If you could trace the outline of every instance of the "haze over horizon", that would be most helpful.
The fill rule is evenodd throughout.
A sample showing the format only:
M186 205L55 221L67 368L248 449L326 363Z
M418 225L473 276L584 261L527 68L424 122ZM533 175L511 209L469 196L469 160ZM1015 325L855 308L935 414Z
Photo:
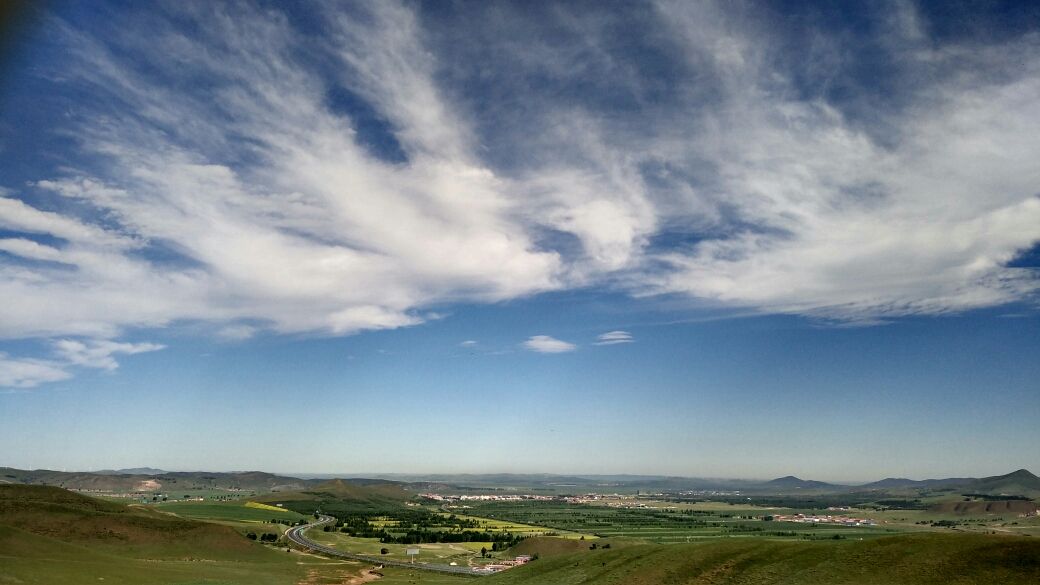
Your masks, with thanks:
M762 479L784 476L839 482L1001 475L1021 468L1040 471L1040 8L1028 3L889 2L859 6L782 2L492 3L136 3L114 1L39 3L4 30L0 71L0 466L79 470L133 468L391 473L482 473L635 474Z
M587 477L667 477L687 479L762 482L791 477L801 480L814 481L853 486L871 483L884 479L890 479L894 476L853 479L842 479L801 476L797 472L778 477L730 476L709 476L689 475L614 473L551 473L532 471L500 471L490 470L478 472L432 472L422 473L400 472L300 472L251 469L222 469L202 468L160 469L146 466L125 468L49 469L69 473L82 473L115 472L128 474L149 475L140 470L149 470L165 473L251 473L258 472L287 477L293 477L303 479L336 479L376 478L400 481L422 481L437 477L454 476L460 477L497 476L508 476ZM900 477L896 479L908 479L914 481L937 479L951 479L946 477ZM1033 473L1025 468L997 474L999 476L1022 472ZM984 478L989 476L968 473L958 477Z

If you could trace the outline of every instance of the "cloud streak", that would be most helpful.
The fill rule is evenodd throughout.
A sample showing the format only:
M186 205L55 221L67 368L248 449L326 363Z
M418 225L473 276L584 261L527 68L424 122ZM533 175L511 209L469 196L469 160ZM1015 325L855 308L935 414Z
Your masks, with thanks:
M539 353L564 353L576 350L577 345L545 335L537 335L531 337L522 344L525 349Z
M635 341L631 333L624 331L617 330L604 333L597 336L597 341L593 344L598 345L612 345L617 344L632 343Z

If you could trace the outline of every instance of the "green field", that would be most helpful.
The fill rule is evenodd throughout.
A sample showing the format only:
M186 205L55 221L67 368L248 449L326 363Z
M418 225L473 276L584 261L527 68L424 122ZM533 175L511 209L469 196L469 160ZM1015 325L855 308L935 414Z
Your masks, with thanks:
M595 538L595 536L583 533L537 525L517 522L502 518L493 518L470 515L456 514L457 518L471 520L478 523L481 529L485 529L492 532L508 532L525 536L533 536L550 535L565 538Z
M1040 543L1032 539L959 534L919 534L895 536L865 541L776 541L720 540L691 544L669 545L639 545L546 556L525 566L512 569L475 581L489 585L773 585L1034 585L1040 581ZM385 585L411 584L448 585L474 583L474 578L435 574L413 570L388 568L380 571L384 576L378 583Z
M793 514L799 511L713 503L702 505L636 508L620 508L597 505L577 505L558 502L493 502L475 505L470 513L497 520L505 520L592 536L636 538L658 543L679 543L718 538L822 539L873 538L904 532L935 529L928 526L914 525L913 522L884 524L880 522L877 526L848 526L824 523L813 524L762 520L763 516L781 513ZM823 512L832 515L844 514L874 517L865 511L835 512ZM822 511L805 510L818 513Z
M170 502L154 505L154 510L175 514L181 517L215 521L266 522L277 520L294 522L308 517L290 510L273 511L246 506L245 500L232 502Z
M752 585L777 583L791 585L825 584L830 585L992 584L1021 585L1040 583L1040 541L1024 538L948 534L920 534L895 536L861 541L809 541L727 540L665 546L641 545L544 558L525 566L488 578L488 585L509 584L590 583L640 585L667 583L680 584L731 584Z

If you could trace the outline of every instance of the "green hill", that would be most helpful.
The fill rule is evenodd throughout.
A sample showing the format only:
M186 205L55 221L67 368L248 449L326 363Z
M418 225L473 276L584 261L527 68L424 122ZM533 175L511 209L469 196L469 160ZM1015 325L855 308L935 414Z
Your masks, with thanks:
M1005 475L988 477L975 480L969 484L970 488L977 493L1006 494L1029 496L1040 496L1040 478L1025 469L1020 469Z
M237 555L252 548L251 543L242 538L233 530L227 527L177 518L138 506L129 506L88 497L56 487L46 486L0 485L0 524L27 532L70 542L137 546L159 544L171 545L163 549L177 555L177 544L190 541L194 545L204 546L214 554L229 556Z
M364 512L393 510L403 507L404 502L414 497L414 493L406 489L406 484L385 480L356 480L332 479L302 491L274 493L254 498L254 501L271 504L275 503L282 504L285 508L309 515L319 508L327 512Z
M288 559L286 553L248 540L229 527L179 518L145 508L98 500L51 486L0 485L0 583L58 583L72 585L87 583L126 584L223 583L289 584L297 582L304 570Z
M1034 585L1040 582L1040 539L958 534L920 534L888 537L862 541L772 541L756 539L729 539L698 544L625 546L550 556L488 578L488 585L592 584L623 585L758 585L775 584L798 585L940 585L973 584Z

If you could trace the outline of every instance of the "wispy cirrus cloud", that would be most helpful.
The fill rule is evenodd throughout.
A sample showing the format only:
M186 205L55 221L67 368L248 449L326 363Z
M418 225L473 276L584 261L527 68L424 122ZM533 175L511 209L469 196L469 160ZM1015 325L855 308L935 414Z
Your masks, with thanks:
M0 352L0 387L17 388L23 389L32 388L44 383L61 381L71 378L72 374L66 370L59 364L50 361L28 358L12 358L5 354Z
M117 355L130 355L161 350L166 346L153 343L131 343L92 339L79 340L75 339L61 339L53 342L51 355L46 359L24 358L13 358L0 351L0 387L7 387L24 389L33 388L41 384L66 380L73 377L73 369L79 367L112 371L118 368Z
M909 4L879 10L871 40L887 90L876 95L855 76L857 52L844 50L848 34L823 28L790 30L723 3L661 3L587 10L497 3L443 16L395 2L351 6L317 5L323 34L304 34L286 14L248 3L129 10L97 28L82 29L56 18L47 23L65 59L43 72L69 97L61 133L78 143L73 162L0 196L0 260L0 338L81 339L95 350L127 331L203 321L221 338L244 339L259 331L337 335L417 325L431 318L428 307L457 302L492 302L582 286L608 287L635 295L681 295L692 302L868 324L911 314L940 314L1034 298L1039 284L1034 269L1007 266L1014 256L1040 241L1040 166L1040 41L1033 35L983 40L929 39L926 17ZM645 32L634 44L618 42L617 31L630 26ZM836 83L856 90L829 93Z
M54 342L54 352L64 364L109 370L118 369L118 363L115 359L114 355L130 355L156 351L166 348L162 345L153 343L136 343L116 342L108 340L89 340L83 341L71 339L62 339Z
M573 351L578 348L575 344L564 341L545 335L534 335L527 340L521 345L527 350L539 353L564 353Z

